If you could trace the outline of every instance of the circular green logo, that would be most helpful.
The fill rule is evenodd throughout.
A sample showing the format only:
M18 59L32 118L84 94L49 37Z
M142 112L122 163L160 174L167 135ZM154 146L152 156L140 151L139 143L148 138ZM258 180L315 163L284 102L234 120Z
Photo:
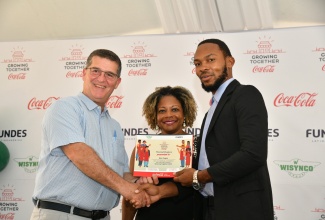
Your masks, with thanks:
M9 162L10 154L8 149L4 143L0 141L0 172L6 167Z

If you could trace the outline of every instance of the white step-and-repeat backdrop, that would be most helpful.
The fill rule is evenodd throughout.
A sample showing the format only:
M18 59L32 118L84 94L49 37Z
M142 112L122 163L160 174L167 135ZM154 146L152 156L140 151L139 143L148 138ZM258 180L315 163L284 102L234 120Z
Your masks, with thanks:
M87 57L94 49L103 48L112 50L118 54L122 61L122 82L107 103L110 113L121 123L125 136L125 147L130 155L135 142L135 135L152 133L141 114L143 101L157 86L180 85L190 89L197 101L199 110L197 120L193 129L187 131L194 134L199 133L202 119L209 106L210 94L204 92L194 72L193 55L198 43L206 38L218 38L226 42L236 60L233 76L243 84L254 84L264 96L269 116L269 151L268 162L274 194L274 220L316 220L325 219L325 26L315 27L227 33L192 34L184 35L161 35L110 37L85 39L16 42L0 42L0 87L1 91L0 112L0 170L0 219L28 220L33 207L31 199L40 148L41 131L40 124L45 111L54 102L62 97L75 95L82 90L82 71ZM120 206L111 211L112 219L121 219ZM11 155L6 161L6 148Z

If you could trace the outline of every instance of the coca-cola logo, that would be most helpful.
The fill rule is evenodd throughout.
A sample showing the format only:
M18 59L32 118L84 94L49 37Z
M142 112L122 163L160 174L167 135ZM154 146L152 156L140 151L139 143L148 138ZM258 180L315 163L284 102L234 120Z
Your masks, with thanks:
M66 78L81 78L83 76L83 72L81 71L74 72L70 71L66 74Z
M325 71L325 65L323 65L322 70L323 71Z
M130 76L142 76L147 75L147 69L143 69L135 70L131 69L128 74Z
M0 212L0 219L3 220L14 220L14 217L15 213L11 213L1 214Z
M37 100L35 97L31 99L28 104L28 109L31 110L37 109L38 110L44 109L44 110L48 108L52 103L60 98L61 97L50 97L44 100Z
M310 211L313 212L318 212L325 213L325 209L321 208L316 208L313 210Z
M196 74L196 69L195 66L192 70L192 74Z
M122 99L125 97L123 96L111 96L108 100L106 104L107 108L121 108L122 104Z
M278 206L276 205L272 206L274 207L274 210L286 210L284 209L279 205Z
M8 77L9 80L16 80L25 79L26 77L26 73L21 73L15 74L11 73Z
M278 94L274 100L274 106L277 107L287 106L288 107L311 107L315 106L316 102L316 101L315 97L319 94L315 93L310 93L304 92L306 93L302 93L296 96L287 96L282 93Z
M252 71L254 72L252 73L257 73L257 72L261 73L268 72L274 72L274 70L275 66L273 65L268 65L263 67L255 66Z

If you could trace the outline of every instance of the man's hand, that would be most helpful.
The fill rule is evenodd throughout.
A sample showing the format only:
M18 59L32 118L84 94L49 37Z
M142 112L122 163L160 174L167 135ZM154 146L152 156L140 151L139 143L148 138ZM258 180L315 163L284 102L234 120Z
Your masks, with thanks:
M161 198L161 188L158 186L152 184L146 183L148 184L143 184L139 186L137 192L135 193L146 192L147 194L150 198L151 203L153 203L157 201Z
M145 190L138 190L138 188L137 188L133 190L134 194L130 197L131 198L125 197L126 201L130 201L128 202L131 203L133 207L138 208L144 207L145 206L149 207L153 202L152 203L151 199L154 199L156 202L158 198L149 196ZM153 184L157 185L159 182L158 176L154 174L152 177L141 177L136 181L136 185L139 186L140 185L146 184L154 186Z
M131 184L130 188L128 190L128 194L126 195L124 195L125 200L131 203L134 207L138 208L145 207L145 206L149 207L151 203L152 203L148 194L144 191L141 192L137 190L137 189L139 185L137 184Z
M159 183L159 179L158 179L157 175L153 174L152 177L140 177L138 181L137 179L137 184L144 184L148 183L156 185Z
M178 189L174 182L167 182L163 184L158 186L151 184L143 184L139 186L137 191L135 192L138 193L144 191L150 196L151 203L157 202L159 200L163 198L167 198L175 196L177 196L179 192L178 193Z
M175 173L174 174L175 177L172 179L176 182L180 182L182 186L192 186L193 180L193 174L195 170L196 169L191 168L187 168L185 169L184 169Z
M142 186L142 185L146 185L145 189L146 188L150 187L148 186L153 186L158 184L159 182L157 175L153 174L152 177L140 177L136 182L136 184ZM145 198L146 198L146 202L145 206L149 207L153 202L152 199L154 199L154 202L158 200L157 199L156 197L152 197L144 190L138 188L133 192L136 194L144 194ZM139 200L135 198L133 199L125 199L131 203L133 207L138 208L144 207L142 202Z

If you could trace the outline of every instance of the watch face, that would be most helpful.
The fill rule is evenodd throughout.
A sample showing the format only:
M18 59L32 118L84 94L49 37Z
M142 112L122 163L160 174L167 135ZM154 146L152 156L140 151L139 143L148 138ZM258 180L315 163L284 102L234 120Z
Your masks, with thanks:
M193 183L192 185L195 190L199 190L200 188L200 184L198 183Z

